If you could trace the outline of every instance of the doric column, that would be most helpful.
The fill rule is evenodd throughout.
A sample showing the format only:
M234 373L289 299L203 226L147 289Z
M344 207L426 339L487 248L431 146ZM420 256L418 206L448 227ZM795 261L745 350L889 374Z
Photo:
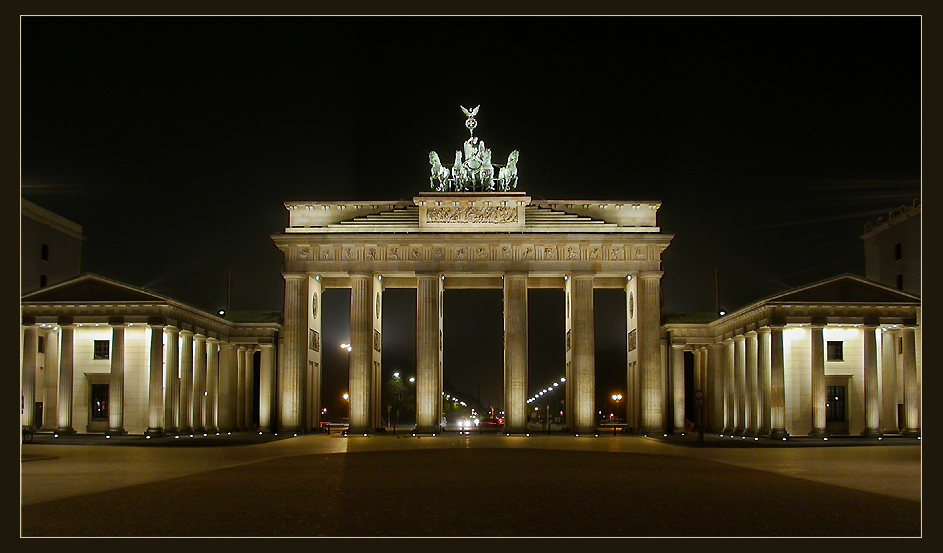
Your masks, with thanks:
M757 406L758 386L757 378L758 374L757 351L757 333L751 330L746 333L745 340L745 374L746 378L745 383L746 396L745 405L745 435L752 436L756 435L758 428Z
M245 352L245 365L244 407L243 411L244 417L242 420L242 428L245 430L252 430L254 425L253 416L255 398L254 373L254 363L255 345L247 345Z
M322 332L321 323L322 319L321 310L322 285L320 275L307 275L306 279L307 287L306 293L307 303L306 315L307 319L307 365L305 370L304 387L304 426L306 431L319 431L321 427L321 394L323 345L321 338ZM270 419L270 429L275 430L275 422L274 417L277 412L273 410ZM276 409L273 396L272 409ZM273 346L273 358L277 361ZM272 371L273 379L275 374L273 364ZM263 348L263 359L266 354Z
M864 348L864 358L863 362L864 370L865 429L861 435L873 437L877 437L882 435L880 427L880 404L877 359L877 345L876 338L877 326L873 324L865 324L863 328Z
M758 389L757 396L757 435L768 438L771 429L770 424L771 377L770 338L770 327L762 327L757 332L757 383Z
M528 373L528 298L526 273L507 273L504 278L504 363L505 431L517 433L526 432L526 408Z
M75 432L72 425L73 379L74 349L74 338L75 326L71 324L61 325L61 347L58 394L58 411L56 432L63 434Z
M236 371L235 348L233 344L226 341L219 341L219 356L217 402L217 426L219 431L231 431L236 430L236 394L237 378Z
M234 429L239 430L246 430L245 422L246 386L246 346L240 345L236 348L236 384L235 407L235 420Z
M109 381L108 400L109 434L124 434L125 430L123 426L125 366L124 360L125 356L125 324L112 324L111 369Z
M261 348L260 381L260 425L259 430L265 432L269 432L273 430L274 426L273 422L274 404L275 372L274 373L275 361L275 349L274 344L268 343L259 344Z
M897 340L893 331L882 327L882 352L881 356L882 362L882 401L883 405L882 426L884 433L898 433L900 429L898 421L897 359L896 348Z
M735 356L736 346L733 338L729 338L724 341L724 421L724 427L723 434L733 434L736 426L737 401L735 375Z
M811 327L811 390L812 412L812 428L809 435L813 437L822 437L827 435L826 428L826 414L827 392L824 371L825 360L824 339L823 333L825 325L813 323Z
M205 409L204 404L206 400L206 365L207 357L206 336L199 334L194 334L193 339L194 344L193 351L193 388L190 407L191 417L190 424L194 432L203 432L205 429Z
M416 410L417 432L436 432L440 426L439 413L441 402L440 391L439 343L440 277L437 273L417 273L417 289L416 354L417 371L416 380Z
M685 403L684 386L684 354L685 344L672 343L670 355L671 367L671 378L673 426L673 432L680 433L685 431L685 418L684 407Z
M164 420L163 427L166 432L176 432L176 427L174 414L176 410L177 402L178 376L179 372L179 329L169 325L166 330L166 350L164 380Z
M593 274L571 274L568 280L570 285L571 351L571 371L572 379L568 376L567 385L572 391L572 404L569 408L573 411L574 433L594 433L596 429L595 396L595 362L594 331Z
M24 344L22 366L22 376L21 399L23 406L23 424L31 429L35 428L35 390L38 350L39 330L37 326L33 324L24 325Z
M902 350L903 358L903 399L904 403L903 412L903 429L901 434L907 436L920 436L919 411L919 392L917 384L916 361L915 328L911 326L905 326L902 331L903 346Z
M216 432L218 429L218 406L219 362L219 341L213 337L208 337L206 341L206 392L204 404L204 423L206 432Z
M57 426L57 400L59 365L59 335L58 326L46 332L44 348L45 363L43 387L43 412L42 431L54 431Z
M382 306L383 289L382 275L373 275L373 298L371 310L373 314L371 318L372 331L371 335L372 379L372 389L370 425L375 429L382 430L384 425L385 411L382 404Z
M788 433L785 428L785 395L783 325L770 325L770 438L779 439L787 437Z
M373 374L372 367L372 326L373 275L369 273L351 273L350 314L349 391L350 417L349 434L361 434L373 432L374 428L371 422L372 378Z
M746 349L745 344L746 340L744 335L737 335L734 339L734 359L735 371L734 375L736 403L736 425L734 429L734 434L739 435L743 435L746 429L747 421L746 417L748 412L746 404L747 402L746 387Z
M281 365L277 375L278 388L279 430L287 432L303 431L302 396L303 392L302 383L307 359L306 342L306 279L306 274L283 274L285 281L283 354L279 360Z
M725 346L722 342L710 345L708 357L708 367L709 391L706 395L706 401L708 408L706 409L708 426L711 432L719 434L724 432L725 409L724 392Z
M164 350L163 341L164 325L152 325L150 327L151 341L150 339L149 372L148 421L147 435L160 436L164 431L164 391L163 370Z
M663 380L659 336L661 320L660 289L660 280L663 273L659 271L648 271L639 273L638 292L639 319L638 323L639 347L639 361L641 369L641 410L642 418L641 433L651 433L663 432L665 428L665 394L662 385Z
M185 329L180 331L180 391L178 401L178 425L180 433L188 433L192 432L191 409L192 404L193 372L193 332Z

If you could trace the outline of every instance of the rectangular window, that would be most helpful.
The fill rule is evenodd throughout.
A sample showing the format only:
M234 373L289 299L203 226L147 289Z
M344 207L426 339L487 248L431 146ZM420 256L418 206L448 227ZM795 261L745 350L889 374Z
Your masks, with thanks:
M109 359L109 351L110 342L107 340L94 340L94 359Z
M902 244L900 243L896 243L894 247L894 257L895 261L898 261L902 259Z
M108 420L108 384L91 384L91 403L90 407L92 420Z
M42 244L41 247L41 260L48 261L49 257L49 246L46 244Z
M44 274L40 274L40 287L45 287L47 284L47 276Z
M903 290L903 276L902 274L898 274L896 278L896 281L897 289L902 290Z
M827 341L827 361L843 361L843 341Z
M44 338L45 337L41 336L38 339L38 348L37 353L44 353Z

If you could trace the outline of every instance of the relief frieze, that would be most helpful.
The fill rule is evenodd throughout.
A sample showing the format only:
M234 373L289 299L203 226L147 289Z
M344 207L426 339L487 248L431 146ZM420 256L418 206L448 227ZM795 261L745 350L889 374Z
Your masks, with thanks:
M439 244L425 245L372 245L359 246L339 245L323 245L319 247L299 246L294 251L294 258L302 261L379 262L389 262L409 261L413 262L476 261L513 261L536 262L571 261L600 261L609 262L648 261L653 259L653 254L646 246L630 245L598 244L593 245L577 244L541 245L537 244L521 245L508 244L462 245Z
M496 206L454 206L452 207L430 207L426 209L426 223L461 224L501 224L518 223L518 207Z

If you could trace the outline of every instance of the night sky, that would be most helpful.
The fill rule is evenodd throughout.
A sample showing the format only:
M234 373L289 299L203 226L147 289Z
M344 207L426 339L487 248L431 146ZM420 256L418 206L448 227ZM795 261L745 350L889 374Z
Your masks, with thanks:
M667 312L714 311L716 269L720 273L720 305L731 311L768 296L843 273L864 274L863 225L921 196L921 22L919 17L103 17L28 17L21 19L21 196L80 224L85 235L82 270L139 286L212 312L226 304L227 270L232 272L232 310L281 310L280 253L268 238L288 225L285 200L406 200L429 187L428 151L447 157L468 137L460 107L480 107L476 132L502 163L513 148L520 150L518 189L537 199L659 200L661 231L676 236L664 255L663 301ZM446 379L465 393L496 401L501 380L500 293L449 291L446 298ZM562 293L531 296L531 389L535 392L562 374ZM597 388L606 398L624 379L624 322L612 324L624 310L624 299L597 293ZM385 330L385 371L414 363L415 298L404 291L388 293L384 314L402 318ZM346 291L325 295L325 313L339 322L325 329L325 345L346 340ZM347 361L339 351L325 358L325 380ZM561 343L559 352L542 353L534 343ZM481 338L475 351L464 352L469 335Z

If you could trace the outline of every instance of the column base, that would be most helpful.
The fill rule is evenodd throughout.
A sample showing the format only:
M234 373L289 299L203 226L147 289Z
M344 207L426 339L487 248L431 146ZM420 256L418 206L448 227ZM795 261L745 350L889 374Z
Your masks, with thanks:
M900 432L900 436L907 437L919 437L920 435L920 429L905 429Z
M860 436L867 437L882 437L883 433L880 429L867 429L862 432Z
M163 429L159 428L147 428L144 434L145 436L158 437L163 437L164 433Z
M783 428L777 428L775 429L771 429L769 436L771 439L775 439L780 440L789 436L788 432Z
M766 428L758 430L755 436L761 438L769 438L771 433L769 428Z
M731 434L741 436L746 435L744 434L745 430L743 427L742 427L736 427L731 433Z
M725 427L717 434L722 435L732 435L733 433L733 429L729 427Z
M122 427L118 427L120 428L109 428L106 433L106 434L111 435L127 435L127 431Z
M195 433L193 429L191 428L185 427L180 429L177 431L181 434L190 434Z
M54 432L57 434L74 434L75 430L71 427L57 427Z
M814 438L823 437L827 437L830 435L829 434L826 430L822 429L814 429L809 433L809 437L816 437Z

